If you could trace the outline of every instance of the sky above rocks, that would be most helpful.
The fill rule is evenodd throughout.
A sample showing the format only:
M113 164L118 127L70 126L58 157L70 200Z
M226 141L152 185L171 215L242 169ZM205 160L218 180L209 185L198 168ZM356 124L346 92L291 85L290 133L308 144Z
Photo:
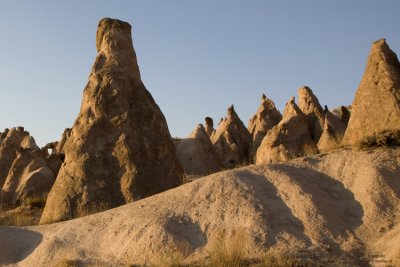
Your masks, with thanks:
M400 1L394 0L381 1L359 0L319 1L270 1L264 0L244 1L212 0L194 1L161 0L131 1L83 1L79 0L61 1L10 1L1 1L0 10L0 130L21 125L33 135L40 146L59 139L65 127L71 127L79 111L83 90L96 55L96 33L98 21L106 16L129 22L132 26L132 34L143 81L165 115L172 136L185 137L207 116L213 117L215 126L220 118L226 116L226 110L232 103L240 117L246 125L259 106L262 93L273 100L282 112L287 100L303 85L309 86L319 99L320 103L331 108L351 104L364 70L371 43L383 37L395 53L400 53Z

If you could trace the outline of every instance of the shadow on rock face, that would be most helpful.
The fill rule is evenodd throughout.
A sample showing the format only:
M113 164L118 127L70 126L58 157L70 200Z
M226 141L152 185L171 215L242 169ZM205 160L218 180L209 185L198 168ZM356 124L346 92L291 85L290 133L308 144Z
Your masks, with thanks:
M191 220L192 219L184 216L175 216L168 219L165 225L165 229L167 233L171 236L175 244L182 254L186 254L191 253L197 249L206 245L207 243L207 237L202 231L199 225Z
M42 240L42 235L36 232L15 227L8 227L0 226L0 265L13 264L17 263L23 260L29 256L36 248L40 244Z

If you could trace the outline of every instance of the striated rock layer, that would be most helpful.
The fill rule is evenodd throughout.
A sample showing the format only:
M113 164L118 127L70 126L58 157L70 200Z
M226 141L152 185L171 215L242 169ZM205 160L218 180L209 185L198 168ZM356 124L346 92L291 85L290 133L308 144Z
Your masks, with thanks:
M373 43L371 49L364 74L355 96L352 106L352 110L349 122L342 142L346 145L358 145L371 137L375 137L385 132L398 131L400 128L400 64L396 55L389 47L384 38Z
M50 193L40 223L46 223L64 220L120 205L152 195L177 186L181 184L182 168L178 161L165 118L150 94L142 83L131 38L131 26L125 22L106 18L99 22L96 44L98 53L85 89L80 111L70 133L66 132L65 144L61 150L65 153L65 161L61 168L55 183Z

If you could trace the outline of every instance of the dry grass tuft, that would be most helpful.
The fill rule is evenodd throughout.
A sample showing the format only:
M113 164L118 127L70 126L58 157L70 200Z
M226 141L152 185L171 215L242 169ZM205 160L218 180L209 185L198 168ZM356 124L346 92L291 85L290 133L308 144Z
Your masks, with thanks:
M383 146L399 146L400 144L400 130L394 130L390 131L385 131L377 134L373 136L367 137L363 140L362 140L360 144L360 148L367 148Z

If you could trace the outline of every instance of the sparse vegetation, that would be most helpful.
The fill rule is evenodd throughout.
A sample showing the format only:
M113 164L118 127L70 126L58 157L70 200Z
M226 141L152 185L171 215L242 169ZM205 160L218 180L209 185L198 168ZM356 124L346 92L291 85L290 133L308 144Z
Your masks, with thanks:
M400 130L394 130L390 131L385 131L377 134L373 136L367 137L363 140L361 141L360 146L362 148L367 148L381 146L399 146L400 144Z
M46 196L33 196L25 198L18 206L8 206L3 203L0 204L0 225L9 226L24 226L37 225L39 222L41 214L43 210L46 199Z
M186 243L172 246L169 253L167 253L162 265L172 267L303 267L314 266L313 264L299 257L285 253L269 252L263 254L256 258L249 258L246 254L245 248L247 247L245 240L246 240L244 231L238 231L232 238L228 239L224 233L220 234L221 238L212 245L207 258L201 261L189 264L185 263L185 259L189 254L189 244ZM319 267L324 265L315 265Z

